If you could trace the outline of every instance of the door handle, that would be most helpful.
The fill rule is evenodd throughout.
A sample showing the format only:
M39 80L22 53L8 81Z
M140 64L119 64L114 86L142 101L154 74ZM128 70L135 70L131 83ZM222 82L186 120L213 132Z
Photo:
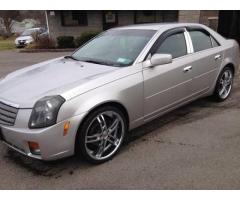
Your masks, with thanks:
M192 66L188 66L184 68L183 71L183 72L187 72L191 70L192 68Z
M214 59L217 60L221 58L221 55L219 54L215 56Z

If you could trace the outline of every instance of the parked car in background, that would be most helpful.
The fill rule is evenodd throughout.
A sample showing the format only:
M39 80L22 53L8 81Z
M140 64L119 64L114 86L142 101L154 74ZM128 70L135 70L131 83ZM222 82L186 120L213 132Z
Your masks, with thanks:
M225 101L229 96L233 86L233 79L239 65L239 47L236 41L226 39L206 26L198 24L152 24L121 27L108 30L99 35L78 49L71 55L47 61L13 72L0 81L0 137L4 143L14 150L31 157L44 160L52 160L70 156L76 153L93 163L100 163L111 159L118 151L121 146L128 131L146 123L170 111L201 97L212 95L218 101Z
M26 46L34 41L34 39L33 35L37 35L39 37L48 37L48 34L47 29L40 27L36 28L33 28L25 30L20 36L15 39L15 44L17 48L25 47Z

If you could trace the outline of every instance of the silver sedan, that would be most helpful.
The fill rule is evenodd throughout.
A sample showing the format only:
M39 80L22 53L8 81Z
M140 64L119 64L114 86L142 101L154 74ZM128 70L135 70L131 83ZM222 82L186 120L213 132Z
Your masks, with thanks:
M53 160L58 159L76 154L93 163L100 163L111 159L119 150L128 131L146 123L170 111L201 97L212 95L216 101L224 101L229 97L233 84L233 78L239 64L239 46L235 41L226 39L206 26L195 24L151 24L122 27L111 29L102 33L78 49L71 55L44 62L13 72L0 81L0 138L9 147L25 155L42 160Z

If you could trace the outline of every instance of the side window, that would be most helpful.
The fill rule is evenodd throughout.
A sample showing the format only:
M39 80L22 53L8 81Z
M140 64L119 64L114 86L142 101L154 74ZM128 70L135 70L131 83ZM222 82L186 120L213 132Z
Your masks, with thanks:
M175 58L183 56L187 54L187 48L184 33L178 33L173 35L172 35L166 38L156 51L155 53L164 54L171 54L173 58Z
M194 51L195 52L201 51L207 49L212 48L212 45L210 36L205 33L201 31L190 31L189 33L191 37L193 45Z
M42 34L43 33L43 29L41 27L38 31L39 34Z
M213 47L217 47L220 46L218 42L217 43L216 39L211 36L212 44Z

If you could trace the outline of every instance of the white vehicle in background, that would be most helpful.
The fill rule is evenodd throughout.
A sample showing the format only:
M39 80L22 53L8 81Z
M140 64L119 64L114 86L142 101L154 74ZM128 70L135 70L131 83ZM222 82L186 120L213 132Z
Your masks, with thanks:
M34 37L33 39L32 35L37 34L41 37L47 37L48 35L48 33L46 29L42 27L37 27L39 28L33 28L25 30L20 36L16 38L15 43L15 44L17 48L21 48L26 46L34 41Z

